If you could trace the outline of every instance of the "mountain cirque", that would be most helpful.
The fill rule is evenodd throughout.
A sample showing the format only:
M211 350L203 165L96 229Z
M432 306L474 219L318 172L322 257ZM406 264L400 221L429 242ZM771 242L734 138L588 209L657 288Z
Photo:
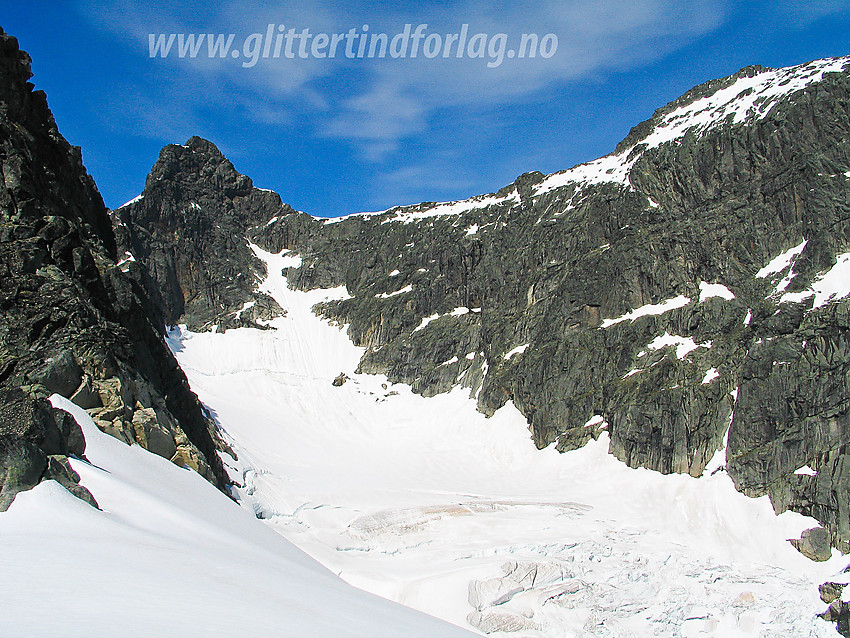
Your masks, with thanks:
M349 297L316 306L324 318L345 326L353 343L367 347L358 372L382 373L428 397L464 385L487 416L511 400L526 418L536 446L573 450L608 429L611 453L631 466L700 476L720 468L711 463L720 449L737 488L750 496L769 495L777 512L789 509L814 517L823 524L794 543L815 560L829 554L829 545L850 551L850 392L850 299L850 80L843 57L777 70L752 67L697 87L635 127L611 155L557 174L527 173L496 193L459 202L422 204L324 221L294 210L238 173L210 142L197 138L163 148L140 197L108 215L77 151L59 136L42 93L31 90L28 60L13 38L1 36L0 49L0 134L5 188L0 189L0 262L2 271L0 467L4 468L0 507L7 507L17 491L53 477L89 501L66 462L67 456L85 454L77 425L43 400L55 391L90 411L100 429L198 470L221 488L227 483L215 448L225 447L162 340L162 326L183 321L196 330L259 327L284 311L256 285L265 272L246 240L268 251L298 254L302 264L285 271L291 286L301 290L345 286ZM846 607L826 590L830 618L846 625Z
M848 416L848 299L824 297L829 281L850 277L845 267L850 235L850 96L844 58L777 70L749 67L733 76L698 86L634 128L611 156L549 176L529 172L494 194L451 203L428 203L322 221L279 204L276 195L253 188L210 143L198 138L164 148L141 197L116 211L117 226L140 230L117 233L125 248L153 273L151 296L178 300L167 313L176 322L182 291L190 327L246 325L278 312L242 273L258 271L252 251L233 236L236 231L267 250L297 252L303 264L286 272L292 286L304 290L345 285L351 298L319 305L320 315L346 326L351 340L368 348L359 366L361 372L382 373L429 397L460 384L469 388L486 415L512 400L527 419L538 447L578 448L607 426L613 454L631 466L700 476L717 450L726 448L726 467L739 489L751 495L769 494L778 512L790 508L821 520L837 548L850 549L850 520L846 444L850 435Z

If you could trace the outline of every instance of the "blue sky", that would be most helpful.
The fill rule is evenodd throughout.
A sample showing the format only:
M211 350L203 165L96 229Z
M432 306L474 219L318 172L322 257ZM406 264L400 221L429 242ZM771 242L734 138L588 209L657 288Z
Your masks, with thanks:
M33 56L34 85L45 90L62 134L79 147L107 205L114 208L138 194L161 146L197 135L210 139L258 186L275 190L292 206L316 215L333 216L415 202L458 199L499 189L527 170L553 172L609 153L633 126L696 84L733 73L745 65L786 66L822 57L850 54L850 1L773 2L704 0L557 1L503 3L465 2L176 2L0 0L0 23ZM486 58L425 56L348 59L341 52L334 58L303 57L285 57L260 59L252 67L246 57L218 59L178 57L150 58L149 34L234 33L234 47L240 49L251 33L265 33L269 24L330 35L369 25L369 34L402 32L405 24L428 24L425 35L458 33L466 23L469 33L504 34L509 48L515 48L524 33L557 35L558 49L548 58Z

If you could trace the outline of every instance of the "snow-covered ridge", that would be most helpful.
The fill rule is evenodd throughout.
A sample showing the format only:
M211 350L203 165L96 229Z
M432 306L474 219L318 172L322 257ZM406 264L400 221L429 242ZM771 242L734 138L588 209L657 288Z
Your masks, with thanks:
M118 268L124 272L128 272L129 268L128 264L132 262L136 262L135 256L129 251L125 251L123 256L120 258L116 264Z
M506 353L503 357L505 360L509 360L516 355L523 354L526 350L530 344L526 343L515 347Z
M850 57L823 59L786 68L762 70L751 77L740 77L730 85L704 97L678 107L663 116L649 133L625 150L550 175L536 187L536 193L540 194L571 183L583 185L613 183L631 187L629 176L631 168L645 150L679 139L689 133L701 135L723 123L737 124L761 120L785 97L823 79L825 73L842 72Z
M383 215L391 211L396 211L395 214L382 221L382 225L391 222L409 223L423 219L443 216L458 215L473 210L486 208L494 205L515 203L519 201L519 195L515 189L503 197L493 194L481 195L462 200L437 203L417 210L410 210L416 206L395 207L381 211L356 213L333 218L322 219L325 225L335 223L356 217L371 217ZM474 231L467 234L473 234L478 231L478 226L474 226Z
M676 357L681 360L688 354L698 348L709 348L713 345L711 341L698 344L694 341L693 337L685 337L677 335L672 335L667 331L663 335L657 336L646 346L650 350L659 350L671 346L675 346L676 350ZM643 351L638 354L638 357L646 356L647 351Z
M142 200L144 196L145 195L141 194L123 204L114 210L117 210L125 207L135 203Z
M780 273L792 266L797 257L801 254L807 244L807 240L803 239L801 243L781 253L770 261L755 274L756 278L766 278L771 275ZM778 290L783 290L789 281Z
M383 221L382 223L396 222L407 223L427 218L451 215L458 215L472 210L485 208L496 205L519 202L518 192L514 190L505 196L489 195L476 196L465 200L439 203L431 207L415 211L400 211L393 216Z
M646 150L680 139L689 133L701 135L724 123L737 124L761 120L785 97L823 79L827 73L842 72L850 60L850 56L827 58L785 68L761 70L750 77L744 76L709 95L684 104L663 115L646 135L621 152L609 154L599 158L547 176L535 187L534 194L538 195L569 184L584 186L609 183L631 188L630 173L632 167ZM412 210L413 206L399 206L380 211L355 213L321 220L327 225L355 217L379 216L396 211L381 223L397 222L408 223L439 216L455 215L494 205L519 202L519 195L515 189L503 198L494 194L477 196L464 200L438 203L418 210ZM478 232L478 226L470 226L468 234ZM655 208L658 204L650 200L649 205Z

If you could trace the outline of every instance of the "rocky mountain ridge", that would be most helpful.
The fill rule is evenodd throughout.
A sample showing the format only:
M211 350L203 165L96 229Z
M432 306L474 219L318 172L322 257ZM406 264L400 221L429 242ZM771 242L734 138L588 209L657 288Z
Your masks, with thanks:
M6 509L19 491L51 478L96 506L68 462L70 455L85 459L85 442L75 421L45 400L58 392L89 412L101 430L197 471L224 490L227 485L216 428L163 341L164 326L183 321L195 330L261 327L284 311L256 285L266 272L248 242L274 252L289 251L301 264L285 270L290 285L301 290L345 286L349 296L314 308L366 350L358 371L384 374L428 397L464 385L488 416L511 400L526 418L536 446L573 450L608 429L611 452L630 466L695 475L726 470L739 490L753 496L768 494L778 512L791 508L823 523L793 542L815 561L828 557L831 546L850 551L850 340L850 75L845 57L776 70L753 67L697 87L635 127L611 155L552 175L528 172L497 192L459 202L425 203L324 221L296 211L237 171L212 143L197 137L163 149L140 197L108 214L77 150L60 137L43 94L32 89L28 56L0 31L0 395L0 510ZM846 626L850 617L839 585L826 584L822 599L832 605L826 617Z

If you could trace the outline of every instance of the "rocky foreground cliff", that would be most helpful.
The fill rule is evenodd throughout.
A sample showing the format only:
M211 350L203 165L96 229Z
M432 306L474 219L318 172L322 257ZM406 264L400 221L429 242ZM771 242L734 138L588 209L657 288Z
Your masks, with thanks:
M228 482L216 450L215 425L189 388L186 378L163 341L163 310L146 295L142 281L146 274L119 258L112 223L94 183L83 167L80 149L69 145L58 132L43 92L33 90L29 56L18 48L17 41L0 30L0 303L0 511L7 509L17 493L47 479L55 479L81 497L96 504L66 460L71 456L85 458L85 441L77 423L65 412L52 408L45 398L57 392L91 413L101 428L128 443L136 443L179 464L192 467L223 489Z
M789 508L817 518L824 525L798 542L801 550L818 559L831 545L850 550L850 460L845 447L850 438L848 259L850 244L850 82L845 59L828 59L785 69L745 68L735 75L698 86L635 127L611 155L557 174L527 173L495 193L459 202L421 204L325 221L292 210L271 193L256 189L208 142L199 138L163 149L141 196L113 214L123 249L152 274L146 281L151 297L162 299L168 320L203 329L259 324L280 311L255 289L260 268L246 242L302 256L302 266L286 272L292 286L304 290L345 285L351 297L316 308L327 319L345 325L353 342L368 347L359 368L408 383L425 396L444 392L459 384L469 388L486 415L512 400L525 416L537 445L572 450L608 428L612 453L632 466L701 476L717 450L726 450L726 468L740 490L752 495L769 494L778 512Z

